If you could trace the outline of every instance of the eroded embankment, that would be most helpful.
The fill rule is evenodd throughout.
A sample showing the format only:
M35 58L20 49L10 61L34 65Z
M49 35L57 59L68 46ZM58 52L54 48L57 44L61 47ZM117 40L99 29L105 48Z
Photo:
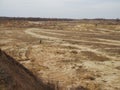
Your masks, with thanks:
M20 64L15 60L4 52L0 50L0 90L55 90L52 87L52 86L44 84L43 83L42 81L41 81L37 78L27 69L22 65Z

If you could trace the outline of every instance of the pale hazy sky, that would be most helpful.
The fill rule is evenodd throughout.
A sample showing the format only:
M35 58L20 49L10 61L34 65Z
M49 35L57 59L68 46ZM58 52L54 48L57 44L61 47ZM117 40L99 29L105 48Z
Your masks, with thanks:
M56 18L120 18L120 0L0 0L0 16L7 16L24 17L39 17Z

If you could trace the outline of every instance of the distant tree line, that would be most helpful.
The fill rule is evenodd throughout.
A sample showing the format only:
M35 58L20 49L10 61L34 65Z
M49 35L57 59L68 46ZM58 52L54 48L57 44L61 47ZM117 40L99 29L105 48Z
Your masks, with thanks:
M76 19L70 19L64 18L58 19L60 18L39 18L27 17L28 18L24 17L0 17L0 20L22 20L35 21L72 21Z
M61 18L41 18L37 17L39 18L33 17L0 17L0 23L2 23L4 21L65 21L75 23L79 23L77 22L81 23L85 23L96 24L103 24L112 25L116 25L120 24L120 19L119 18L113 19L106 19L102 18L88 19L87 18L83 19L75 19Z

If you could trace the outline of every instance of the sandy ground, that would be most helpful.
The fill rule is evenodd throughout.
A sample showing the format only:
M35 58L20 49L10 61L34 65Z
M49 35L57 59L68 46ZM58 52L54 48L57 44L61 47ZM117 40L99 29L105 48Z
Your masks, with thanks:
M4 50L10 55L14 57L16 59L26 67L36 74L38 77L42 78L45 82L50 81L56 84L57 83L62 87L66 90L66 88L68 88L67 90L71 87L77 87L82 86L91 90L120 90L120 31L111 30L102 28L98 28L94 30L86 30L88 31L80 30L68 30L70 31L64 30L55 30L35 28L31 28L19 30L15 29L4 28L0 28L0 47Z

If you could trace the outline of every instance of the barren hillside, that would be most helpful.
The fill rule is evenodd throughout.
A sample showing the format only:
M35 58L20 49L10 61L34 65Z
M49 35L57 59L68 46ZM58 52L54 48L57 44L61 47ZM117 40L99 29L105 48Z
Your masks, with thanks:
M88 90L119 90L120 88L120 32L120 23L113 20L80 20L65 21L53 20L55 21L49 20L42 21L22 20L3 20L0 25L0 48L3 50L9 55L14 58L18 62L28 69L45 83L50 82L55 85L55 90ZM42 88L41 84L37 85L36 83L36 79L29 75L29 73L25 71L20 69L20 76L15 73L16 79L13 78L13 80L19 80L20 82L13 81L19 83L23 83L22 82L27 83L27 80L30 78L29 84L26 84L27 87L23 88L31 88L27 86L28 85L32 86L31 90L37 90L33 88L39 85L39 89ZM19 65L12 66L11 68L7 69L6 73L13 73L12 69L18 70ZM9 68L0 62L1 66L0 68ZM33 87L30 82L34 82L35 84ZM22 77L25 81L21 80ZM26 75L23 77L21 75ZM20 84L21 86L24 84Z

